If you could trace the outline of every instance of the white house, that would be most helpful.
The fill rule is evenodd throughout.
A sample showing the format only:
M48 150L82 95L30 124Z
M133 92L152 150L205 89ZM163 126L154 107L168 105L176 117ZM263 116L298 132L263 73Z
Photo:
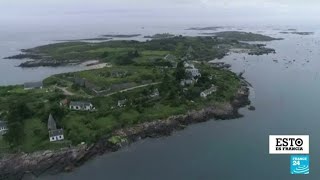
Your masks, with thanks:
M69 105L69 109L73 110L86 111L94 110L95 109L91 103L89 102L75 101L71 101Z
M118 104L117 102L118 107L125 107L126 105L127 99L122 99L124 100L118 100Z
M43 87L43 82L41 81L39 82L30 82L24 83L24 90L38 89L42 89Z
M195 80L193 79L182 79L180 82L181 87L182 86L191 85L193 83L194 83Z
M189 72L192 76L193 77L201 77L201 75L198 69L196 68L188 68L185 70L188 74Z
M217 89L213 84L212 87L200 93L200 96L204 98L205 98L209 95L217 91Z
M5 134L6 133L8 129L7 124L5 121L1 121L0 119L0 136Z
M49 138L50 142L52 142L64 140L64 136L63 131L64 133L63 129L57 129L55 120L54 119L52 115L50 113L48 120L48 124Z
M50 142L52 142L64 140L63 129L55 129L57 130L53 130L49 131L49 136Z
M186 68L185 72L186 70L186 73L190 73L192 76L193 77L201 77L201 73L200 73L199 69L195 68L194 64L186 62L184 62L184 67Z

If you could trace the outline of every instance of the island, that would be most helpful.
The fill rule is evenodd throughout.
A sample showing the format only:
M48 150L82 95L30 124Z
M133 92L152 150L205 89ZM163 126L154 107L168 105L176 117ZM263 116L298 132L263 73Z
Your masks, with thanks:
M73 41L77 42L78 41L105 41L110 40L113 38L102 37L98 37L96 38L92 38L82 39L78 39L64 40L55 40L58 41L64 42L67 41L72 42Z
M144 36L144 38L155 39L160 39L171 38L175 36L175 35L168 33L163 33L161 34L157 34L150 36Z
M269 41L278 40L282 40L282 38L275 38L268 36L265 35L248 32L236 31L222 31L224 32L206 33L201 33L199 34L206 35L210 35L225 39L231 40L246 41Z
M215 30L213 31L220 29L225 28L221 26L214 26L210 27L192 27L185 30L195 30L202 31Z
M61 63L68 63L70 59L84 61L96 59L110 64L100 69L54 75L41 82L31 82L20 85L0 87L0 123L5 129L0 135L0 179L10 178L15 179L20 179L27 173L31 173L36 176L46 173L55 173L63 171L69 171L76 167L80 166L88 160L100 154L117 151L122 147L144 138L153 138L170 135L175 131L184 129L188 125L207 121L213 118L217 120L232 119L242 117L238 109L250 105L249 94L249 83L242 77L242 73L236 74L229 70L227 65L209 61L222 57L236 48L246 50L252 53L265 50L269 52L265 46L211 37L190 37L176 36L172 38L155 40L143 42L133 41L111 41L99 43L74 42L56 43L25 50L26 55L31 55L39 59L48 57L47 61L55 61Z
M290 31L283 31L279 33L284 34L289 34L304 35L312 35L315 33L313 32L304 32Z
M102 35L102 37L115 38L131 38L141 36L141 34L105 34L107 35Z
M21 67L55 66L61 66L77 64L90 60L97 60L103 63L113 63L120 64L128 60L128 51L134 51L136 50L141 52L139 57L133 59L132 63L141 64L147 62L151 59L156 59L170 53L179 56L181 56L183 52L188 50L188 54L193 56L196 61L209 61L216 58L221 58L236 49L241 50L249 54L256 55L274 53L275 51L260 44L253 44L242 42L240 41L266 41L277 40L279 39L257 34L249 33L222 32L214 35L215 37L203 37L174 36L170 34L159 34L152 37L167 37L165 38L157 38L146 41L122 40L120 41L114 40L103 42L65 42L41 46L29 49L24 49L21 54L16 55L6 58L11 59L32 59L20 64Z

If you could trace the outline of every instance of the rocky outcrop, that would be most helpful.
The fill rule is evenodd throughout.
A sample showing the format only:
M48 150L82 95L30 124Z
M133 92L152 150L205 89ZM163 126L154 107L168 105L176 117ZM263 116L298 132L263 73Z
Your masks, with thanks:
M164 136L169 136L174 131L183 129L188 125L207 121L213 117L217 120L232 119L237 118L242 116L238 112L239 108L249 105L250 103L248 98L249 94L249 89L244 81L242 86L238 91L231 103L216 104L198 111L191 111L184 115L173 116L167 119L143 123L135 126L118 130L113 133L112 136L121 137L126 140L118 143L114 143L109 140L110 136L102 137L98 142L91 146L81 145L77 147L62 149L58 151L46 151L27 154L23 153L17 154L7 155L0 160L0 179L21 179L23 176L28 175L38 176L44 173L54 174L63 171L71 171L74 167L78 167L90 159L98 155L119 150L122 147L129 144L144 138L154 138Z

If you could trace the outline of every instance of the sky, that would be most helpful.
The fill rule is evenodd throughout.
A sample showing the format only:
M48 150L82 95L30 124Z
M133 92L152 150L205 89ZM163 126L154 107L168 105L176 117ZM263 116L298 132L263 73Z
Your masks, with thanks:
M22 23L33 21L41 22L50 21L57 23L61 21L67 22L82 21L88 22L92 20L102 18L109 21L115 21L122 22L126 21L135 22L166 22L170 23L185 22L189 22L210 23L210 22L231 24L234 23L257 23L261 24L284 23L292 24L297 23L312 23L320 20L320 12L318 9L320 6L320 0L308 0L304 1L300 0L0 0L0 22Z

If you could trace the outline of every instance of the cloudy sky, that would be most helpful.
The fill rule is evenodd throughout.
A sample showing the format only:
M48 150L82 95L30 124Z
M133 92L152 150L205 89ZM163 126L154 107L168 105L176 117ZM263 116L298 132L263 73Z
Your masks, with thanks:
M86 21L90 20L90 17L103 17L109 20L120 20L140 21L185 22L189 21L227 23L232 23L236 22L243 23L286 23L291 24L298 23L311 23L315 21L319 21L320 13L319 9L320 5L320 0L308 0L304 1L300 0L0 0L0 21L12 22L27 21L35 17L39 21L59 21L59 19L66 21L76 19Z

